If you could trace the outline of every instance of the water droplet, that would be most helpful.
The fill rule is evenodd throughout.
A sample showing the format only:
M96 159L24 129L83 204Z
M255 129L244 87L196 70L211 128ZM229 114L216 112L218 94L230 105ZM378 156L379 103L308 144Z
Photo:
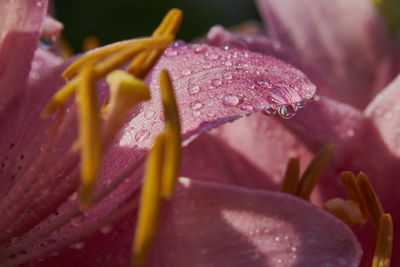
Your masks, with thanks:
M190 95L194 95L198 93L199 93L200 89L200 87L196 85L192 87L190 87L188 88L188 92Z
M146 119L150 119L153 118L153 117L155 113L155 112L151 110L147 110L144 112L144 116Z
M243 105L245 106L241 106L240 109L246 111L253 111L254 109L254 107L249 105Z
M177 48L181 48L186 46L186 42L182 40L178 40L173 43L173 47Z
M203 106L204 105L200 102L194 102L196 103L192 103L191 108L194 112L195 111L200 110Z
M255 80L255 84L263 88L270 88L272 87L270 83L271 82L269 82L265 80Z
M270 116L270 115L274 115L277 111L277 108L275 106L271 106L263 110L263 113Z
M354 130L352 129L348 129L346 132L347 136L349 137L353 137L354 135Z
M219 79L214 79L211 81L211 85L217 87L221 85L222 83L223 82Z
M238 105L240 101L238 97L234 95L225 95L222 99L222 103L227 106L234 106Z
M209 61L216 60L220 57L219 55L215 53L211 53L207 52L204 57L206 61L207 60Z
M297 252L297 248L294 246L292 246L291 249L291 251L295 252L296 250Z
M273 239L277 242L281 241L280 240L280 236L279 238L278 236Z
M203 53L208 49L204 46L200 46L195 49L195 53Z
M232 79L232 74L230 73L224 73L223 76L224 79L228 80Z
M200 116L201 114L201 112L200 111L196 111L192 113L193 117L197 117L196 118Z
M85 214L82 214L76 217L71 220L71 224L76 227L81 226L85 219Z
M188 69L184 69L186 70L182 70L181 75L183 76L187 76L191 74L191 71Z
M224 65L229 67L233 65L232 61L230 60L228 60L224 62Z
M145 129L142 129L138 131L135 135L135 140L138 142L140 142L146 139L150 134L150 132L149 131Z
M285 119L289 119L293 117L295 114L297 110L296 106L288 105L283 105L278 107L277 112L281 117Z
M253 89L255 88L254 84L250 84L246 86L248 87L247 88L252 90Z
M167 48L164 52L164 56L169 57L173 57L178 55L179 54L177 50L172 48Z

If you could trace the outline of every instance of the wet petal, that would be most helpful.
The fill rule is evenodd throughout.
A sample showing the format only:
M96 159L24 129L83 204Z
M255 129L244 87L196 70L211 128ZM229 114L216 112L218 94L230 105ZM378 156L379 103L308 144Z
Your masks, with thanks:
M321 76L325 78L339 95L338 99L359 107L365 107L370 99L369 93L372 89L372 84L374 80L377 65L388 49L388 42L383 22L377 11L370 1L358 0L344 2L339 0L333 1L316 1L304 0L295 2L276 0L257 0L261 14L267 25L270 37L290 47L304 61L314 66L318 66Z
M207 43L211 45L222 47L234 47L244 49L248 49L252 51L261 53L272 56L289 63L304 72L311 81L317 86L319 95L329 96L336 99L339 98L337 94L332 88L329 81L324 78L318 69L318 65L310 64L301 58L293 49L278 41L264 35L244 34L235 32L231 32L225 29L221 26L214 26L209 31L207 35Z
M0 113L4 108L4 106L17 94L26 87L26 82L31 66L31 61L38 44L39 35L43 19L47 9L47 0L41 0L27 1L21 0L7 0L2 2L2 7L0 13L0 62L7 62L7 64L2 64L0 68Z
M311 100L315 92L315 87L301 72L278 60L259 54L233 49L226 51L216 47L186 45L179 42L166 51L148 81L152 91L152 100L142 105L141 109L133 112L132 117L122 130L115 143L109 150L103 163L103 171L98 190L104 189L126 168L141 158L152 143L153 137L163 129L162 109L158 87L159 71L164 68L169 70L174 84L176 96L183 128L182 133L186 139L221 124L269 107L307 102ZM58 250L83 238L97 228L93 226L105 219L132 194L141 178L141 171L132 175L122 184L84 216L78 223L72 221L63 227L38 241L33 246L26 249L26 255L14 259L22 262L30 257L36 257L48 251ZM31 208L21 224L26 226L27 221L31 227L45 217L55 211L55 208L73 192L77 179L76 170L70 173L66 179L52 178L49 184L57 182L57 187L41 195L41 199ZM78 211L76 199L71 198L46 220L42 222L20 239L22 243L38 233L45 231L64 215ZM105 87L100 90L104 96ZM16 233L21 230L16 226ZM71 239L64 239L67 235Z
M358 242L348 227L331 215L305 201L285 194L223 186L210 183L200 182L181 177L173 201L164 207L159 231L148 266L164 266L172 264L176 266L241 266L245 265L258 266L317 266L329 263L335 266L357 266L362 254ZM134 216L130 215L122 219L110 229L107 234L99 234L89 240L79 249L70 249L54 258L50 258L40 266L51 266L57 263L61 266L85 266L94 262L99 266L126 266L129 262L129 241L133 233Z

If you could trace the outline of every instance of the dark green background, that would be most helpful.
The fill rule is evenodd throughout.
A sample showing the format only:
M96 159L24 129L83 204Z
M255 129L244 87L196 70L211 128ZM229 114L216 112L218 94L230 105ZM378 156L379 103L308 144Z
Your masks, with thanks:
M258 15L256 9L252 0L200 0L196 1L180 0L148 0L144 1L134 0L55 0L55 8L56 18L62 22L65 27L63 33L66 38L76 52L80 51L83 39L90 35L96 35L101 41L103 45L120 40L129 39L135 37L149 35L159 23L168 10L174 7L182 9L184 13L184 18L182 26L178 35L178 39L189 41L206 33L210 27L216 24L220 24L227 27L232 26L249 19L258 19Z

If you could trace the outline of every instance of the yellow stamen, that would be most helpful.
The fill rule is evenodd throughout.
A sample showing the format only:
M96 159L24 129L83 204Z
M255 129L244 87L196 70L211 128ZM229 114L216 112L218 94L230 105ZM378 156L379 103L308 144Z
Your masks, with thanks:
M96 79L103 77L108 73L124 64L128 60L144 50L149 49L161 49L166 47L174 39L170 36L165 37L144 39L142 41L128 47L110 56L102 61L97 63L94 68L93 75ZM69 99L73 96L75 89L78 85L80 81L79 82L79 75L69 82L55 94L55 95L46 106L42 112L42 116L46 117L52 114L57 108L65 106ZM70 70L79 71L81 67L91 61L90 60L83 62L78 62L76 66L73 63L74 67Z
M91 36L86 37L83 42L83 51L89 51L97 48L101 46L101 44L99 38L95 36L91 35Z
M128 72L136 76L136 77L143 78L148 71L155 63L161 55L162 50L156 48L155 50L143 52L135 58L127 69ZM179 28L182 21L183 15L181 10L177 9L171 9L168 13L163 20L160 25L153 33L152 37L158 37L175 36Z
M318 180L321 173L331 158L332 158L336 148L334 145L328 144L321 149L314 158L305 171L301 179L300 180L297 192L297 196L302 198L308 200L310 195L316 184Z
M163 159L164 155L165 138L163 135L159 135L156 139L153 147L148 156L145 177L143 181L141 196L136 229L135 234L132 251L132 263L144 263L150 251L150 249L154 239L158 224L161 205L161 183Z
M352 200L356 202L361 203L362 199L362 194L360 189L356 178L352 172L346 171L341 173L341 178L342 182L348 191L350 196Z
M90 205L92 192L96 182L99 173L101 156L101 146L100 123L96 102L96 95L93 74L93 68L89 66L83 69L81 73L81 82L78 88L77 102L78 106L79 120L79 130L81 149L81 186L80 195L81 203L85 206Z
M377 241L374 255L373 260L372 267L390 267L391 255L392 251L393 233L393 228L392 219L390 214L384 214L380 217L379 224L379 229L377 235Z
M178 178L181 159L181 141L179 115L172 85L170 77L167 71L163 70L160 75L160 85L165 116L165 134L167 142L165 152L165 159L163 173L163 177L162 196L167 199L171 198Z
M282 192L290 194L295 195L297 194L299 179L300 166L298 158L291 158L288 164L285 175L281 191Z
M105 121L103 125L103 138L106 143L110 141L120 128L129 114L129 113L136 104L141 101L145 101L150 99L150 93L148 87L144 82L121 70L116 70L107 75L106 80L110 87L110 100L102 111Z
M139 46L143 51L146 45L153 45L153 47L148 48L151 49L158 47L159 46L155 46L153 44L165 39L159 38L147 37L149 38L141 38L120 42L103 47L90 52L86 54L74 62L69 66L65 69L62 75L66 80L73 78L79 71L84 65L101 61L113 54L132 46Z
M376 230L379 226L379 221L384 212L380 202L376 194L368 180L368 179L364 172L360 172L357 176L357 180L360 190L362 194L361 202L360 202L362 206L364 206L366 211L368 212L367 214L369 218L372 222Z
M333 198L326 202L324 206L324 209L333 214L347 224L347 225L352 226L356 224L358 224L363 221L363 218L359 203L356 202L352 200L345 200L338 198Z

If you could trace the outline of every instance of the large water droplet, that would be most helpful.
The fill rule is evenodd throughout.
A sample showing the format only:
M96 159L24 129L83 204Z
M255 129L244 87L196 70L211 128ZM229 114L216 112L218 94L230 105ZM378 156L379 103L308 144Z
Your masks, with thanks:
M297 107L295 104L294 106L290 105L283 105L279 107L278 106L277 112L281 117L285 119L289 119L293 117L297 111Z
M225 95L222 99L222 103L227 106L235 106L239 104L240 100L237 96L233 95Z
M145 129L142 129L138 131L135 135L135 140L138 142L140 142L146 139L150 134L150 132L149 131Z
M196 85L188 88L188 92L190 95L194 95L198 93L199 93L200 89L200 87Z
M223 82L219 79L214 79L211 81L211 85L215 87L217 87L221 85L222 83Z
M173 43L173 47L178 48L178 49L186 46L186 42L182 40L178 40Z
M194 112L195 111L200 110L203 106L204 105L200 102L194 102L196 103L192 103L191 108Z

